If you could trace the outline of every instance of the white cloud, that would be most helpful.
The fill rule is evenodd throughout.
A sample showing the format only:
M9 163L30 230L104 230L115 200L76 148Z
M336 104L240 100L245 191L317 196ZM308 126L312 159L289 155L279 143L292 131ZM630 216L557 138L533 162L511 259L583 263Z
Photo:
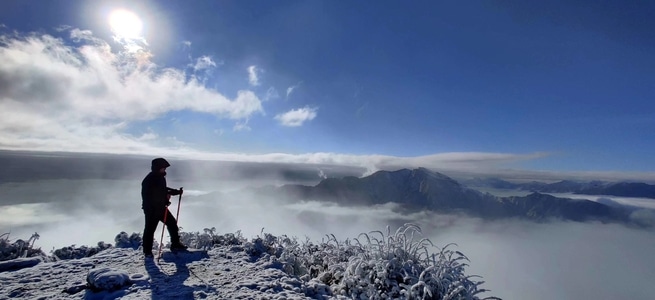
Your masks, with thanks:
M187 145L188 144L184 142L179 140L177 137L173 136L169 136L165 138L165 142L168 144L171 144L177 147L186 147Z
M241 131L250 131L251 129L248 125L248 121L247 119L241 122L238 122L234 125L233 130L234 132Z
M264 98L264 101L266 101L279 98L279 94L277 90L273 87L271 87L267 90L266 95Z
M303 107L305 108L294 109L283 114L279 114L275 116L275 119L279 121L281 125L291 127L296 127L301 126L307 121L313 120L317 115L317 108Z
M498 176L509 179L524 180L542 180L546 181L567 179L576 180L605 180L609 181L632 180L655 182L655 172L573 171L546 171L511 169L507 168L507 165L519 162L533 160L549 156L549 154L541 152L523 154L509 153L467 152L458 152L438 153L420 156L407 157L373 154L364 154L360 155L344 153L321 152L297 154L281 153L255 154L235 153L210 153L182 150L169 151L168 154L181 158L249 162L330 165L361 167L364 175L380 170L396 170L402 168L413 168L424 167L451 175L484 176Z
M113 52L106 42L94 37L90 31L74 29L70 31L72 38L86 41L82 45L70 46L62 40L45 34L30 34L18 38L16 34L0 36L0 111L5 112L0 120L0 148L7 149L80 151L129 153L153 149L151 145L144 143L144 137L137 137L124 133L125 127L132 122L153 120L169 112L185 110L211 114L236 121L246 119L257 113L264 113L260 99L250 90L237 91L237 98L230 99L215 90L205 87L200 79L179 69L161 67L151 61L152 54L145 50L133 51L128 42L120 52Z
M0 110L0 149L11 150L56 151L124 154L144 154L157 153L181 158L237 161L309 164L328 164L360 167L370 172L382 169L425 167L443 171L462 171L477 174L497 175L517 179L553 179L646 180L655 181L655 172L559 172L506 169L507 164L544 157L546 153L533 153L529 154L468 152L440 153L422 156L406 157L373 154L363 155L324 152L299 154L273 153L258 155L242 153L211 153L198 151L179 141L160 147L155 142L163 138L151 131L136 136L126 133L125 129L133 122L152 120L172 111L186 110L211 114L236 121L235 129L247 126L244 121L256 114L264 114L260 99L251 91L242 90L231 100L218 91L205 87L195 76L186 74L183 70L158 66L149 59L153 55L147 51L131 52L127 51L113 52L110 46L87 31L72 29L70 37L86 41L81 45L71 46L49 35L35 34L17 37L15 33L0 36ZM275 117L281 122L301 124L311 116L308 108L289 111Z
M142 136L137 139L140 141L152 141L156 140L159 136L151 129L153 128L148 128L147 132L142 135Z
M258 86L261 84L259 80L259 73L260 75L263 71L263 70L253 65L253 66L248 67L249 81L250 85L254 86Z
M72 40L76 42L85 41L90 41L95 42L97 41L90 30L82 30L75 28L70 31L70 36Z
M69 30L72 28L70 25L59 25L54 28L56 31L61 32ZM2 24L0 24L0 28L7 27Z
M198 71L208 69L217 66L216 62L212 60L212 58L208 56L202 56L198 58L197 57L196 63L193 67L194 71Z
M187 48L191 47L192 43L193 42L189 41L186 40L181 42L183 46L187 47Z
M286 100L288 100L288 99L295 90L299 87L302 82L299 82L298 84L288 87L286 93Z

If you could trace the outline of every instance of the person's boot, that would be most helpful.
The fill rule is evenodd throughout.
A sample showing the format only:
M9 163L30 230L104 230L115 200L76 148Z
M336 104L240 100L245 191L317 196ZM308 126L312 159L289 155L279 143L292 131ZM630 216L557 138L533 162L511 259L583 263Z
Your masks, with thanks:
M173 251L184 251L188 249L188 247L182 244L182 243L178 241L176 242L171 243L170 250Z

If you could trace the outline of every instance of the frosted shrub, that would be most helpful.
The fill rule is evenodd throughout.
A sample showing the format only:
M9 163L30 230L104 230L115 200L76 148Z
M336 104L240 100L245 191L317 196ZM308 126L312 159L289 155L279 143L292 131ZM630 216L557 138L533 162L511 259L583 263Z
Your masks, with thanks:
M127 232L122 232L117 235L116 236L114 240L116 249L117 248L126 248L137 249L141 246L142 242L142 238L140 234L138 233L132 233L132 234L128 236Z
M249 241L242 237L241 233L218 235L215 228L205 228L202 233L180 232L182 242L195 249L209 249L219 246L232 246L233 251L245 251L255 260L269 261L268 267L277 268L304 281L303 289L306 295L315 298L332 297L358 299L439 299L478 300L478 294L487 291L478 287L484 282L474 280L477 276L468 276L464 273L469 259L460 252L451 249L454 244L449 244L442 248L435 247L430 240L421 237L421 229L413 224L405 224L392 233L388 226L386 232L376 231L361 234L353 240L340 241L332 234L318 244L307 239L302 243L285 235L278 237L263 232ZM7 234L0 236L0 260L34 256L45 256L41 250L31 248L38 237L36 233L26 242L21 240L11 243ZM91 256L113 246L100 241L96 247L72 246L54 250L51 260L77 259ZM141 245L141 234L120 232L115 238L116 247L138 249ZM493 296L485 299L498 299Z
M192 233L184 232L180 232L180 239L183 244L195 249L210 249L217 246L241 245L247 241L241 236L240 230L233 234L231 233L221 235L217 235L215 226L211 228L205 228L202 233L198 232Z
M265 233L264 234L262 230L262 235L255 238L251 241L246 242L243 244L245 252L254 257L258 257L265 254L279 258L284 252L289 247L293 247L295 241L289 238L285 235L278 237L272 235L272 234Z
M242 245L246 240L241 235L240 230L235 233L230 233L222 235L217 235L215 227L210 228L204 228L203 233L197 232L180 232L180 241L186 245L193 249L202 249L207 250L216 246L233 245ZM140 233L133 233L129 235L125 232L121 232L115 236L115 247L120 248L131 248L136 250L142 246L142 237ZM159 236L155 235L153 243L153 249L159 249ZM166 241L163 246L166 247L170 246L170 242Z
M9 240L9 232L4 234L0 235L0 261L12 260L18 258L37 257L48 257L40 248L34 248L34 243L40 236L36 232L26 241L19 239L13 242Z
M381 230L362 235L352 241L339 242L334 235L328 235L327 239L316 245L308 241L301 244L295 240L286 237L278 238L268 235L255 239L245 247L251 255L267 253L276 257L285 272L299 277L307 283L308 287L315 286L317 291L307 291L308 295L323 294L324 287L328 286L331 294L356 299L385 299L389 298L412 299L480 299L475 295L487 291L478 287L484 282L471 280L477 276L467 276L464 272L468 259L460 252L449 249L452 243L440 249L434 246L430 240L420 237L421 231L417 225L405 224L392 234L388 226L386 235Z
M52 253L55 260L62 260L79 259L92 256L104 250L112 247L112 244L107 244L103 242L98 242L96 247L83 246L77 247L73 245L54 250Z

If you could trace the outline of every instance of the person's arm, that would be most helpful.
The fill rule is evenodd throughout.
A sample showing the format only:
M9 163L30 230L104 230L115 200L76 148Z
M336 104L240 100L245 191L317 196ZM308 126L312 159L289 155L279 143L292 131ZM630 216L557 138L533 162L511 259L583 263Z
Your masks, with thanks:
M169 188L167 186L168 194L173 196L180 195L184 192L181 190Z

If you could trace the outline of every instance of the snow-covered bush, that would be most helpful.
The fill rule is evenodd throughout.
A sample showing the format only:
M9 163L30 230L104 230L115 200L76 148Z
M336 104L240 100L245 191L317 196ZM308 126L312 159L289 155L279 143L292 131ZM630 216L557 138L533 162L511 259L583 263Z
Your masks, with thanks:
M96 247L83 246L77 247L74 245L69 246L58 249L52 251L53 258L56 260L60 260L79 259L92 256L106 249L112 248L112 245L104 242L98 242Z
M229 233L222 235L216 234L216 227L204 228L203 233L197 232L180 232L180 241L184 244L193 249L210 249L216 246L233 245L240 245L246 242L239 230L235 233ZM129 248L137 250L142 246L142 237L141 233L133 233L129 235L125 232L120 232L114 239L116 248ZM153 242L153 249L159 249L159 243L158 236L155 236L155 240ZM170 247L170 242L166 241L165 240L164 247Z
M13 242L9 240L9 233L4 234L0 235L0 261L4 261L19 258L38 257L47 258L47 255L39 248L34 248L34 243L40 236L36 232L26 241L19 239Z
M215 227L210 228L204 228L203 233L197 232L180 232L180 239L183 244L195 249L210 249L216 246L241 245L246 242L246 241L238 230L235 234L230 233L222 235L217 235Z
M284 235L277 237L263 232L251 240L244 239L240 232L221 235L216 233L216 228L206 229L201 233L180 233L182 242L194 249L209 249L219 246L233 246L232 251L243 251L249 254L253 260L265 261L267 267L280 269L304 282L303 289L307 296L319 298L328 295L339 298L362 299L458 299L477 300L479 294L487 290L479 288L484 283L465 273L468 258L460 252L452 249L454 244L449 244L442 248L435 247L430 240L421 237L421 229L413 224L406 224L393 232L387 227L386 233L379 231L360 234L357 238L340 241L333 234L316 244L308 239L302 242ZM11 244L5 235L0 236L0 259L11 259L40 253L45 257L41 251L32 249L33 240L39 238L36 233L28 242L19 240ZM76 259L91 256L113 246L100 241L97 247L75 246L66 247L53 251L51 260ZM120 232L115 238L116 247L138 249L141 245L141 234Z
M406 224L392 233L388 226L387 233L377 231L361 235L352 241L347 240L340 243L334 235L329 235L326 241L317 244L307 241L300 243L285 236L277 237L267 234L258 237L244 244L244 250L256 257L267 257L288 274L298 276L310 286L314 286L318 289L328 285L333 295L357 299L480 299L475 295L487 291L478 287L484 282L472 280L478 276L468 276L464 273L468 258L459 251L451 250L452 243L440 249L434 246L430 240L420 237L421 231L417 225ZM318 291L307 291L308 295L323 292Z
M125 232L120 232L114 239L116 249L117 248L131 248L136 250L137 249L141 246L142 242L142 238L140 234L138 233L133 233L129 235Z
M280 257L284 251L285 247L292 246L296 242L289 238L285 235L278 237L271 235L273 234L264 233L262 229L262 235L244 243L243 246L245 252L254 257L259 257L264 254L276 257Z

